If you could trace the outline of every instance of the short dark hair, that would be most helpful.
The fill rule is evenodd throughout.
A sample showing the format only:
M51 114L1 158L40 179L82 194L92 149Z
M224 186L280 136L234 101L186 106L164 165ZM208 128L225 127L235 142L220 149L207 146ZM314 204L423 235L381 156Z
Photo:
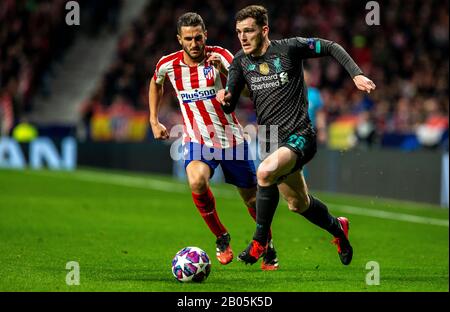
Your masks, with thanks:
M188 12L179 17L178 21L177 22L177 30L178 34L181 34L181 27L186 26L201 26L204 32L206 28L202 18L199 14L192 12Z
M257 25L262 27L263 26L268 26L268 12L266 8L262 6L258 5L251 5L244 8L237 12L236 17L235 15L236 22L239 22L244 20L248 18L252 18L255 19Z

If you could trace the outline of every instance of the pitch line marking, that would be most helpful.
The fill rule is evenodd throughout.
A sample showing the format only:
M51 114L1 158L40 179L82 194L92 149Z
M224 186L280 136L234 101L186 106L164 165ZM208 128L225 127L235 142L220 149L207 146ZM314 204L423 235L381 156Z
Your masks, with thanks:
M80 170L63 176L53 174L47 171L26 171L29 173L34 173L51 177L65 178L70 177L74 179L92 182L109 184L122 186L157 190L164 192L185 194L190 191L187 186L177 183L149 178L134 177L117 174L90 172ZM409 222L412 223L426 224L449 227L449 220L418 216L409 214L397 213L360 207L336 204L330 203L329 206L346 213L357 215L373 217L383 219ZM233 198L238 194L234 191L220 189L213 187L214 195L224 198Z

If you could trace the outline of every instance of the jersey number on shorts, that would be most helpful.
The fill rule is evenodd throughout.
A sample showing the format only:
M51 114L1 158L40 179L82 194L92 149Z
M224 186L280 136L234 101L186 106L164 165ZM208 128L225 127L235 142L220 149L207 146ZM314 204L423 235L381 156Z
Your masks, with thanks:
M303 150L304 146L305 146L306 140L303 136L294 134L290 136L287 142L287 144L293 147L294 148L301 150Z

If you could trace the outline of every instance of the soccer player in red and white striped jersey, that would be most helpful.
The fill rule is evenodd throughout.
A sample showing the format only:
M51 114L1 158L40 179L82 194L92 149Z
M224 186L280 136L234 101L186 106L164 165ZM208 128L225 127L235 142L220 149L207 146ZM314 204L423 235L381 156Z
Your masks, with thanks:
M244 138L242 128L234 114L225 114L216 98L217 91L225 87L228 69L234 56L222 47L206 45L207 34L204 23L200 15L189 12L179 17L177 25L177 37L182 49L161 58L157 64L155 72L151 80L149 92L150 123L155 139L169 139L169 133L165 126L159 122L158 114L165 78L169 79L176 92L184 122L183 145L186 172L194 203L213 234L216 236L217 259L224 265L232 261L233 255L230 245L230 235L219 219L215 206L215 200L209 186L209 181L219 164L222 169L226 182L235 185L254 220L256 216L256 180L254 163L248 156L248 145ZM267 252L268 258L262 269L271 270L279 268L274 248ZM238 155L238 150L243 151L242 157L229 158L229 150Z
M234 114L229 115L224 113L220 105L216 99L216 90L224 89L226 75L215 67L210 60L215 60L221 62L223 69L228 68L233 58L232 54L227 50L223 48L215 46L204 46L204 52L211 57L207 60L202 58L201 63L192 63L198 65L189 65L189 61L184 62L184 55L187 54L184 50L178 51L162 58L158 62L154 76L155 83L161 85L167 77L175 88L185 126L184 142L193 142L219 148L228 148L243 143L244 140L239 122ZM197 47L188 53L198 53ZM226 128L233 131L229 134L225 132Z

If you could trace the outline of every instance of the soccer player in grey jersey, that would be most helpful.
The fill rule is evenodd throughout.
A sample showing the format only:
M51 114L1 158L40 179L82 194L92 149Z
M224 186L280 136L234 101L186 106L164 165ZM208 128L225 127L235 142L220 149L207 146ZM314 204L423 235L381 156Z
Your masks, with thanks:
M229 70L227 86L225 90L221 90L217 97L226 113L233 112L241 92L246 84L255 105L258 125L265 125L267 130L272 126L277 126L278 134L278 148L262 161L257 171L258 190L257 195L257 226L252 242L238 257L242 262L254 264L265 252L268 244L267 236L279 199L280 192L286 200L291 211L301 214L308 220L332 234L342 263L347 266L352 260L353 250L348 239L349 221L344 217L335 217L330 214L326 205L309 194L301 169L316 154L316 138L314 129L308 116L307 91L303 76L303 59L327 56L332 56L348 71L358 89L369 93L377 87L371 80L364 76L361 70L344 49L336 43L324 39L298 37L287 39L270 41L267 10L261 6L252 5L240 10L236 15L236 29L242 48L236 55Z

